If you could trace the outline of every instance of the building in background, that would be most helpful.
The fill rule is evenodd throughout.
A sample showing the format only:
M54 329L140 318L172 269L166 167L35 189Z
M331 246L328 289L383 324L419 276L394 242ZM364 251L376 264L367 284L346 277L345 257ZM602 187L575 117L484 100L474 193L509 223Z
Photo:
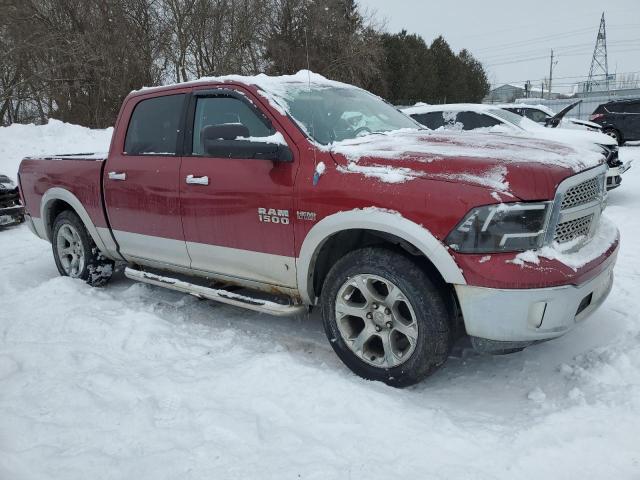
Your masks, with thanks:
M490 90L489 94L483 99L483 103L512 103L521 98L536 99L549 98L549 93L540 87L536 87L529 83L523 84L505 84ZM562 94L555 92L551 92L551 99L559 98Z

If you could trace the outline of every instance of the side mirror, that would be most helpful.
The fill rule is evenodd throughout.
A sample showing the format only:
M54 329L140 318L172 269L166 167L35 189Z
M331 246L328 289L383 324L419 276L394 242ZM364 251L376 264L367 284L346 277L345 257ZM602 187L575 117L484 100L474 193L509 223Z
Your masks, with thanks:
M266 141L254 140L245 140L239 139L235 140L220 141L211 145L205 150L209 155L228 158L249 159L258 159L275 161L280 162L293 162L293 155L288 146L278 143L270 143Z
M201 140L204 152L210 156L221 158L260 159L284 162L293 162L293 155L287 145L272 141L267 137L263 139L256 137L251 138L248 129L242 124L232 124L210 125L203 128L201 132Z

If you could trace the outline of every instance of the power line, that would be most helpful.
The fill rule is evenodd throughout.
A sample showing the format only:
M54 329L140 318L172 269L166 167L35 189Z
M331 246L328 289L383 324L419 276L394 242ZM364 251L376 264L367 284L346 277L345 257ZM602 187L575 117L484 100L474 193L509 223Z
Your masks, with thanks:
M561 77L554 77L554 85L568 87L587 80L588 76L565 76ZM492 87L508 84L512 84L516 85L523 84L528 81L534 83L538 83L547 79L545 78L536 78L534 79L528 78L524 79L505 81L496 81L491 83ZM627 72L620 72L616 73L616 76L621 78L630 75L640 75L640 71L631 71ZM557 80L567 80L564 82L557 82Z
M594 33L592 27L587 27L581 29L549 35L539 36L513 42L496 44L492 46L483 47L478 49L475 49L474 52L478 53L489 50L499 50L522 46L525 46L532 42L546 40L552 40L560 38L564 38L574 36L580 36ZM614 28L618 29L623 28L639 27L640 23L635 24L628 24L610 25L610 28Z
M530 55L549 50L545 47L535 48L536 49L524 50L515 52L503 53L485 56L478 56L487 61L498 61L518 58L523 55ZM554 46L554 50L560 54L565 53L575 53L588 47L588 51L592 51L593 42L589 42L587 43L574 44L568 45ZM640 45L640 38L634 39L636 38L607 43L610 46L627 46Z

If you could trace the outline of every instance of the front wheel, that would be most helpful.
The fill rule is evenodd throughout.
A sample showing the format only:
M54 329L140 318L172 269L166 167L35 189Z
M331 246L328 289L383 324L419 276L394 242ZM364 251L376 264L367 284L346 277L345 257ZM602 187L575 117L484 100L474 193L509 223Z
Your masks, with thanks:
M365 248L347 254L333 266L325 280L321 296L321 304L325 331L335 352L352 371L363 378L382 381L394 387L405 387L417 383L435 371L447 359L451 341L449 313L441 291L421 268L405 255L385 248Z
M59 214L54 222L52 240L53 253L56 265L61 275L84 280L92 286L101 286L107 283L113 272L114 262L106 258L99 250L88 233L79 217L73 212L68 210Z
M603 130L603 133L613 138L617 143L620 147L623 143L622 137L619 131L615 129L611 128Z

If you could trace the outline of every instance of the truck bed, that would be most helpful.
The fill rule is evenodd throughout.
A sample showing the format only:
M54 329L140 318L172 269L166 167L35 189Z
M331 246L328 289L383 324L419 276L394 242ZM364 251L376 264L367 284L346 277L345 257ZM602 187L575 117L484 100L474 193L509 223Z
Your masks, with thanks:
M97 227L108 227L102 201L102 175L107 153L82 153L80 154L55 155L25 158L20 165L19 174L20 187L25 204L26 213L37 223L43 222L44 226L51 224L53 218L40 218L44 215L52 216L54 212L42 205L42 198L48 190L58 187L69 191L75 196L86 210L93 223Z

